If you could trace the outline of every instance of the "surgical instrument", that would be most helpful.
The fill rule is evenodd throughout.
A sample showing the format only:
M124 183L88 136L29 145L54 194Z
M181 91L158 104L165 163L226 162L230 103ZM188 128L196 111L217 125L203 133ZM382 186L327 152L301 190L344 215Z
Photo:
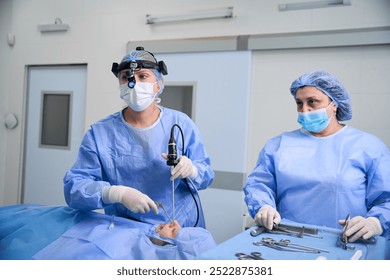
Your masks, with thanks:
M174 124L171 128L170 137L168 144L167 165L171 167L171 172L174 167L180 162L180 158L178 157L177 148L176 142L174 136L174 128L176 127L179 129L182 141L181 148L181 155L186 156L184 136L183 132L181 128L178 124ZM189 185L188 180L193 184L195 190L197 190L195 186L188 176L182 179L193 199L197 212L196 223L195 221L194 227L197 227L200 217L200 206L195 196L197 194L193 191ZM174 178L172 178L172 216L175 221L175 185Z
M171 224L173 221L168 214L165 208L162 203L158 202L155 202L156 205L162 209L170 222Z
M179 161L177 155L176 140L175 142L173 131L174 133L174 128L175 126L179 127L179 128L181 132L181 128L176 124L172 126L168 145L167 164L169 166L171 166L171 169L178 164ZM172 216L174 220L175 218L175 186L174 179L172 179Z
M240 253L236 253L235 256L240 260L264 260L264 258L262 258L262 254L259 252L251 252L250 254Z
M350 215L349 213L345 219L344 224L342 231L342 233L340 236L338 240L338 245L345 250L351 249L352 250L356 249L355 248L355 246L351 245L348 244L348 238L345 233L348 227L348 226L350 219Z
M261 226L258 227L250 231L250 235L254 237L257 236L266 230L266 228Z
M303 232L308 234L317 235L318 233L318 228L314 228L301 226L295 225L289 225L280 223L280 224L276 225L280 228L281 228L292 231L298 232L302 230Z
M315 234L307 233L305 232L305 228L304 226L300 227L296 227L297 231L289 229L284 226L280 225L277 225L275 222L274 224L274 228L276 229L273 229L269 232L286 234L295 236L299 238L303 238L303 236L308 236L318 238L323 238L322 236L318 236L316 232Z
M174 179L172 179L172 218L175 219L175 186Z
M300 244L298 244L290 243L292 242L288 239L281 239L277 244L281 246L286 246L294 248L302 248L306 249L319 251L322 252L329 253L329 251L327 250L322 249L313 247Z
M342 232L338 239L337 245L345 250L349 250L347 249L353 250L356 248L355 246L350 244L349 241L349 239L351 236L348 238L345 233L348 228L348 225L350 220L350 216L349 213L345 219L345 221L343 227ZM376 243L376 239L375 236L373 236L367 239L361 238L360 238L355 241L355 243L368 244L374 244Z
M264 246L281 251L300 252L313 253L317 253L324 252L329 253L329 251L322 249L317 248L298 244L291 243L290 240L286 239L281 239L280 241L276 241L271 238L267 237L260 240L262 241L253 242L254 245L259 246Z
M270 233L281 234L297 236L297 237L301 238L304 236L308 236L318 238L324 238L321 236L317 235L318 233L318 229L312 228L307 228L303 226L302 227L289 225L280 224L278 225L274 222L274 227L271 231L262 226L258 226L258 227L250 231L250 235L254 237L257 236L263 232L266 231Z

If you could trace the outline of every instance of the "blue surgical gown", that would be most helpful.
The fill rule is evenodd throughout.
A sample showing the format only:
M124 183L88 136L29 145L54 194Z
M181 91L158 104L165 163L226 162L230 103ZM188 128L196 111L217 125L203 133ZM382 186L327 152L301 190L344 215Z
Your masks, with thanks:
M77 160L74 165L64 176L64 193L66 201L70 207L81 210L90 210L104 208L106 214L124 217L150 224L157 224L167 222L167 218L160 209L157 215L152 211L145 214L134 213L126 208L121 203L106 204L102 200L102 188L113 185L120 185L132 187L147 195L154 201L162 203L171 217L173 205L175 209L175 219L184 227L194 227L198 218L198 226L205 227L203 212L197 191L207 188L213 181L214 173L210 165L210 159L206 151L199 131L193 122L188 116L181 112L159 106L161 112L158 120L151 126L147 128L136 128L125 122L121 112L115 113L92 125L86 133L80 146ZM197 177L191 180L187 186L184 179L175 179L174 184L174 205L172 201L172 184L170 172L170 167L161 156L162 153L167 153L171 130L174 124L179 125L183 132L183 140L179 129L176 126L173 130L177 146L178 158L182 155L183 143L184 139L184 154L192 161L198 172Z
M349 214L353 217L359 215L365 217L373 216L379 219L384 230L383 235L389 237L390 215L390 154L384 143L375 136L349 126L346 126L335 134L327 137L317 138L303 129L283 133L267 142L260 153L255 167L243 188L245 195L245 200L250 214L253 218L259 209L266 204L276 208L283 218L302 223L339 228L338 220L343 219Z

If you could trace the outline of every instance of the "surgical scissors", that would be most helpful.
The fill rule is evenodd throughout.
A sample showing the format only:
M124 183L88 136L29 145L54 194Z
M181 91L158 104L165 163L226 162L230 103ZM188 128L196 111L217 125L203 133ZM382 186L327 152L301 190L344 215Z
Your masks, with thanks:
M264 258L260 257L263 255L259 252L251 252L250 254L240 253L236 253L235 256L240 260L264 260Z
M171 218L169 216L165 208L162 203L158 202L155 202L156 205L162 209L170 222L171 223L173 222Z
M312 250L316 251L329 253L329 251L327 250L322 249L309 246L307 246L299 244L294 244L288 239L281 239L277 244L281 246L284 246L292 248L303 249Z

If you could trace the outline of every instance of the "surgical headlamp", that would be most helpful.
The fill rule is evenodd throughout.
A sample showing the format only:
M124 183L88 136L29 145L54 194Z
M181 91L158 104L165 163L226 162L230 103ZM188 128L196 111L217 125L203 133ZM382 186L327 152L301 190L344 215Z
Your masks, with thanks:
M129 88L134 88L136 81L134 75L134 73L142 69L154 69L160 72L161 74L166 75L168 74L166 64L162 61L157 62L157 60L154 62L146 60L130 60L128 61L124 61L119 64L114 62L111 70L116 77L118 78L119 73L124 70L129 70L126 71L128 82ZM137 47L136 50L139 51L144 51L144 47ZM154 59L154 55L152 53L145 51L151 55Z

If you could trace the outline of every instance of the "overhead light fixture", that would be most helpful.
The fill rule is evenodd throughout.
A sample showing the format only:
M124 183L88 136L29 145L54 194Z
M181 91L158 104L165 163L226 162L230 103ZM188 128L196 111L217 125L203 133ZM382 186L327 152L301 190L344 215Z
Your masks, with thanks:
M351 0L325 0L323 1L319 1L303 2L293 3L279 4L278 7L279 11L287 11L296 10L313 9L320 8L337 7L342 6L351 5Z
M61 19L60 18L56 18L54 24L51 24L39 25L38 28L42 33L45 32L55 32L66 31L69 29L69 25L67 24L63 24Z
M158 24L163 23L180 22L184 21L203 20L209 19L228 18L233 18L233 7L226 7L228 8L217 9L213 9L202 11L195 12L191 14L174 15L168 16L154 16L147 14L146 17L146 24Z

